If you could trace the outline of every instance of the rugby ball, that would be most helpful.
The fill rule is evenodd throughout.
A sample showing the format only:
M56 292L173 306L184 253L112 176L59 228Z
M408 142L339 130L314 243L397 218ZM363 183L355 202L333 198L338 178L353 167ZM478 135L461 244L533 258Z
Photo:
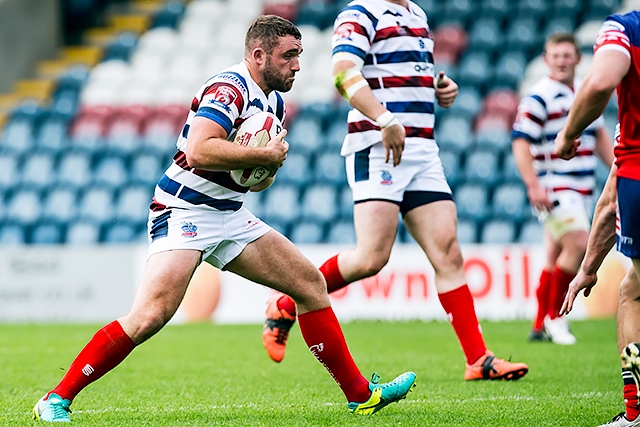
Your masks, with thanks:
M238 145L258 148L266 146L269 141L282 131L282 124L275 114L267 112L260 112L249 117L241 124L233 138L233 142ZM267 168L259 165L258 167L233 170L230 171L232 179L238 184L245 187L249 187L258 184L263 181L270 175L271 171Z

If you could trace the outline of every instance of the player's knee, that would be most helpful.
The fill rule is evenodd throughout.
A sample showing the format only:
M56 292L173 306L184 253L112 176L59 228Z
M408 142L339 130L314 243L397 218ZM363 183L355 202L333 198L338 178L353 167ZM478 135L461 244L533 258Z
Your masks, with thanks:
M379 254L373 256L369 256L365 258L361 259L359 264L360 276L363 277L368 277L373 276L379 272L389 261L389 255Z
M627 275L620 283L619 293L619 297L620 303L627 302L627 301L634 302L640 302L640 284L637 279L635 275Z

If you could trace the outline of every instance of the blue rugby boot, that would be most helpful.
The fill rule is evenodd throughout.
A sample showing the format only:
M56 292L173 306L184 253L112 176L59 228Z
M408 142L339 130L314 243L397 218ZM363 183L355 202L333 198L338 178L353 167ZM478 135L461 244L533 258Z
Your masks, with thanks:
M71 412L70 407L71 401L60 397L60 396L54 393L52 393L47 396L43 396L36 404L33 409L33 419L50 422L71 422L69 415Z
M349 411L355 414L368 415L375 413L389 404L404 399L409 392L416 386L416 374L412 372L407 372L400 375L390 382L379 384L381 378L377 373L373 373L369 388L372 393L370 397L367 401L362 403L350 402L348 404Z

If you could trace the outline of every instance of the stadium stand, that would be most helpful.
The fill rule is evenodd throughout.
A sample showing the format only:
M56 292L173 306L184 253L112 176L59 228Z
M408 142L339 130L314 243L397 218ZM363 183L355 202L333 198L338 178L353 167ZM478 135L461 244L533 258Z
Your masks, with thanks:
M349 106L336 94L330 73L330 43L333 18L347 0L144 0L76 0L65 12L65 43L58 61L41 61L36 70L39 78L16 82L16 92L0 96L0 244L81 244L144 241L146 212L156 181L174 154L176 136L182 126L191 97L204 79L241 58L245 28L258 13L275 13L293 20L302 29L305 51L300 75L292 91L284 95L287 102L290 154L273 187L263 194L249 194L247 206L297 243L349 243L355 241L350 194L339 149L347 130L345 120ZM458 82L461 92L450 111L436 107L436 134L445 170L460 210L458 236L462 243L495 243L540 242L542 230L533 218L511 154L510 133L520 94L547 71L539 56L546 36L555 31L575 31L585 57L578 73L584 75L599 26L607 14L637 6L632 1L606 0L451 0L446 2L415 0L427 13L436 45L435 64ZM604 114L611 133L617 117L614 101ZM398 231L399 241L413 241L402 226ZM597 172L600 186L606 177L606 170Z

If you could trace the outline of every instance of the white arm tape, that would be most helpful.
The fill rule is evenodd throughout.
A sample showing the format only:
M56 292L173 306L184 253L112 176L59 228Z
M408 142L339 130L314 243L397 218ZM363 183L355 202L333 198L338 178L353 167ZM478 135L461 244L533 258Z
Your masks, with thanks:
M347 52L338 52L332 55L332 66L342 61L349 61L355 64L353 68L357 69L358 71L362 69L364 65L364 60L358 56L354 54Z
M382 129L384 129L394 125L402 126L401 122L389 111L385 111L385 112L379 115L375 120L376 124Z

